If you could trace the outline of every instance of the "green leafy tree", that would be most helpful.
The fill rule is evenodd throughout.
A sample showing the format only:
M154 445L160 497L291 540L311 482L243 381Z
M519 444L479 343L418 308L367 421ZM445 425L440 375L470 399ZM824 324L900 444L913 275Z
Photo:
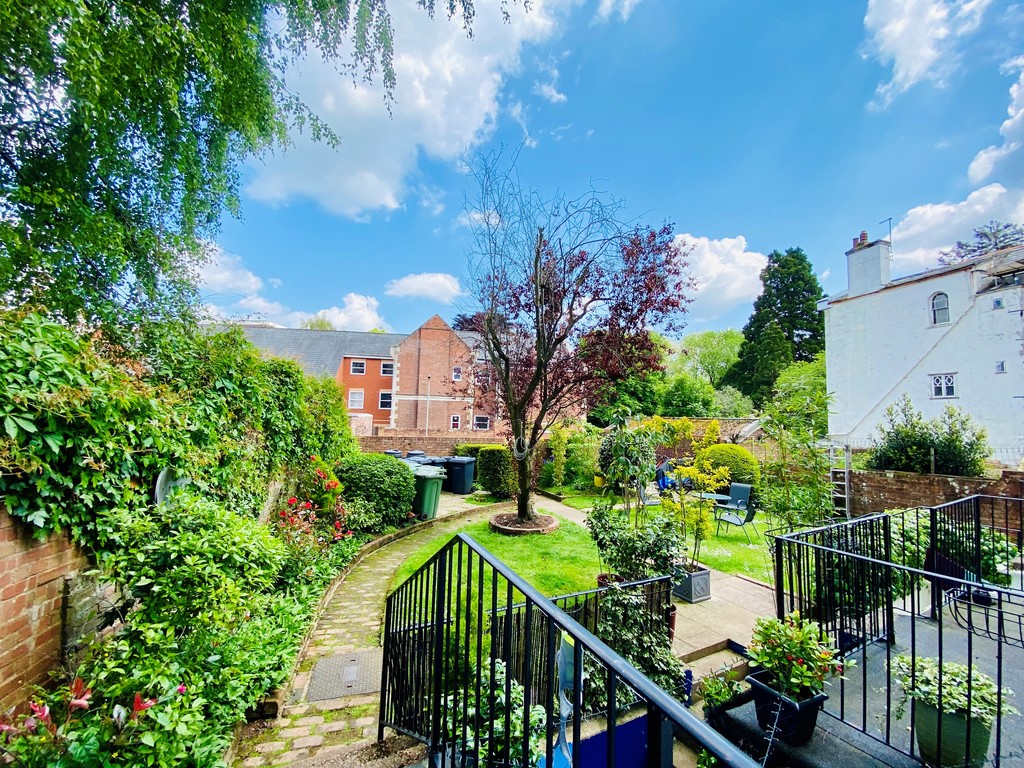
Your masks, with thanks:
M744 340L739 351L739 358L724 381L750 396L758 406L770 395L776 378L785 366L794 361L807 362L824 349L824 320L816 305L823 295L820 285L807 256L798 248L790 248L784 253L773 251L765 268L761 272L762 292L755 302L753 312L743 330ZM777 332L781 332L782 340L780 345Z
M129 344L148 321L181 314L195 303L194 280L222 211L238 212L238 163L286 141L289 128L305 128L314 139L336 140L333 134L289 89L284 77L290 65L314 49L330 60L346 55L339 68L355 77L380 77L389 101L396 80L392 61L393 29L385 0L358 0L325 4L288 0L234 3L122 0L15 2L0 5L0 293L8 306L36 302L69 321L106 325L108 340L117 328L127 329L117 341ZM449 16L460 15L468 30L474 11L472 0L452 0L444 5ZM419 2L432 15L435 0Z
M782 409L791 413L803 413L809 418L809 427L816 438L824 439L828 432L828 409L819 407L820 403L827 403L825 352L820 352L811 362L796 362L785 368L779 375L776 381L773 399L777 409Z
M715 403L715 391L705 380L684 372L671 378L663 395L661 405L661 414L668 417L693 417L700 418L713 415Z
M662 403L667 384L664 371L652 371L635 371L625 378L608 384L602 388L598 404L591 408L588 417L590 423L603 427L611 424L613 411L617 408L624 407L636 415L649 416L657 414Z
M328 331L338 330L331 321L321 314L316 314L300 322L300 327L304 329Z
M939 263L945 265L955 264L964 260L991 253L1004 248L1024 245L1024 226L991 220L988 224L974 229L974 240L969 242L958 241L952 249L940 252Z
M713 413L716 417L727 418L739 418L746 417L752 414L754 410L754 405L752 400L734 387L726 385L714 391Z
M691 334L683 338L673 369L677 368L704 377L715 390L721 386L727 373L739 358L739 351L744 338L742 333L734 328L718 331L711 330Z

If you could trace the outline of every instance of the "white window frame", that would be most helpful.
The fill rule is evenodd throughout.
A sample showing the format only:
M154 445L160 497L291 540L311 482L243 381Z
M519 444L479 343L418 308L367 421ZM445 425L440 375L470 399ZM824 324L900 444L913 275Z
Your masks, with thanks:
M950 324L950 304L948 295L944 292L940 291L932 295L929 301L929 308L931 319L931 325L935 326L946 325ZM937 306L937 302L940 302L940 296L945 306ZM940 319L940 312L944 312L944 319Z
M454 366L452 369L452 381L461 381L463 378L463 366Z
M394 377L394 361L381 361L381 368L380 372L381 376ZM389 370L385 370L386 366Z
M364 397L364 390L360 389L350 389L348 392L347 406L349 411L356 410L362 410L364 407L365 398ZM358 394L358 404L355 403L355 398Z
M361 360L350 360L350 375L365 375L366 371L366 363L365 359ZM356 370L357 365L361 366L361 370Z
M488 416L474 415L473 429L476 431L486 431L490 429L490 417Z
M389 390L381 390L378 395L378 408L382 410L391 410L393 407L393 393ZM384 400L385 394L387 397L387 405L384 404Z
M450 417L450 430L455 431L460 430L461 426L461 416L457 414L452 414Z
M942 373L931 374L929 378L930 382L930 395L931 399L954 399L960 396L957 387L957 372L948 372Z

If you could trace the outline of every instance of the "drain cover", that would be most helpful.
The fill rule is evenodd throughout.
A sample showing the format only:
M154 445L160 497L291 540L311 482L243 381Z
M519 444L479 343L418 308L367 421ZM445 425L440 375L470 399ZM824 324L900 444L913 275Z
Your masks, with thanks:
M382 649L370 649L362 651L352 652L328 657L320 657L313 670L306 697L307 701L317 701L353 695L378 692L380 688L382 657Z

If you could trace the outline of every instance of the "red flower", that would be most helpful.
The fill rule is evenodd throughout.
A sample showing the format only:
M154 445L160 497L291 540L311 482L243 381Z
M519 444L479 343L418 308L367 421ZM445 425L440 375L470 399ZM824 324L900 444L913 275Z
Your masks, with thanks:
M307 510L312 508L313 506L312 502L308 501L306 501L303 506Z
M135 719L139 713L155 705L157 700L151 699L142 699L141 694L136 692L133 703L131 719Z
M798 661L796 662L798 665L802 665L804 664L804 660L801 658L796 660Z
M287 503L291 506L291 505L295 505L297 502L297 498L293 496L288 499Z

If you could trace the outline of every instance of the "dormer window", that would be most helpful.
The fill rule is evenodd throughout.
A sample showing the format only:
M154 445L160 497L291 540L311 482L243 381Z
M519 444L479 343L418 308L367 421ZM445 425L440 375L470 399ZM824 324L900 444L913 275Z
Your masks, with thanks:
M930 304L931 309L932 325L939 325L948 324L950 321L949 302L947 294L943 292L939 292L932 296Z

